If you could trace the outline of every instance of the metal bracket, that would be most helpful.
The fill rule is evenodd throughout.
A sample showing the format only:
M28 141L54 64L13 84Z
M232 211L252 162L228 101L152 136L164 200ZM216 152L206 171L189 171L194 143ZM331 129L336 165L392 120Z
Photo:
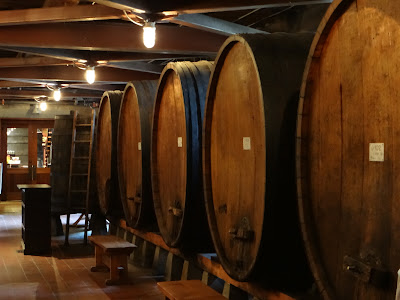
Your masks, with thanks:
M127 199L134 202L134 204L141 204L142 201L140 197L128 197Z
M347 272L363 282L371 284L380 287L387 286L390 281L390 272L385 270L374 267L358 259L353 258L349 256L345 256L343 263L343 269Z
M254 238L254 232L250 227L249 220L246 218L242 218L238 227L236 228L231 228L229 229L229 233L233 239L235 239L245 241L252 241Z
M138 205L142 203L142 199L140 193L139 193L134 197L127 197L127 199L134 202L134 204L137 204Z
M183 211L179 208L171 206L170 206L168 210L171 213L176 217L182 217L183 213Z

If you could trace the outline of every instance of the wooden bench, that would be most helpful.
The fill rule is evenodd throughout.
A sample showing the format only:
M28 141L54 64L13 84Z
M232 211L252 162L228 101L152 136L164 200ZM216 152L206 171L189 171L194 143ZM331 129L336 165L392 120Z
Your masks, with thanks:
M219 300L226 300L226 298L214 290L210 287L206 285L199 280L184 280L180 281L174 281L158 282L157 284L160 289L167 299L174 300L198 300L202 299Z
M111 285L124 283L128 283L128 274L127 261L129 254L137 247L135 245L115 236L107 235L96 235L87 237L95 246L95 252L96 266L91 268L92 272L110 271L110 278L105 281L106 285Z

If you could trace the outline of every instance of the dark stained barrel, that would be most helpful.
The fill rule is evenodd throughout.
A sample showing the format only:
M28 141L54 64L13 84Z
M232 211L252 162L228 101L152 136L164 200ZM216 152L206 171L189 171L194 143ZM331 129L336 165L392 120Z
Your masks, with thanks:
M72 111L70 115L59 115L55 116L54 127L52 138L52 159L50 179L52 188L51 195L51 206L52 212L58 212L62 213L66 211L68 200L68 188L70 169L71 148L72 140L74 115Z
M399 75L400 55L400 5L399 1L366 0L362 1L334 1L329 8L315 36L305 72L298 111L297 152L298 198L304 238L311 268L323 298L348 300L353 299L384 300L395 299L397 272L400 266L400 183L399 179L400 169L400 111L399 100L400 88Z
M157 88L157 81L137 81L126 84L120 110L118 130L118 154L117 158L120 194L126 220L129 226L136 228L150 228L155 226L156 222L152 197L150 163L150 152L151 130L154 100Z
M187 62L169 63L164 69L159 83L154 110L151 156L151 165L153 198L156 215L160 231L167 245L171 247L177 247L191 251L211 250L211 240L208 229L202 191L201 166L201 137L205 100L208 82L212 66L210 62L202 61L197 63Z
M117 166L117 144L118 122L121 102L123 93L120 91L106 91L103 95L101 100L97 124L97 131L96 142L97 146L96 151L96 174L98 197L101 211L106 215L119 216L123 215L119 192L119 188Z
M286 34L237 35L228 38L219 52L211 78L208 91L203 138L203 158L204 188L208 218L215 248L222 265L230 276L240 281L263 278L264 285L274 289L300 291L308 288L312 283L301 238L296 204L294 142L297 103L302 76L312 36L308 34L296 35Z

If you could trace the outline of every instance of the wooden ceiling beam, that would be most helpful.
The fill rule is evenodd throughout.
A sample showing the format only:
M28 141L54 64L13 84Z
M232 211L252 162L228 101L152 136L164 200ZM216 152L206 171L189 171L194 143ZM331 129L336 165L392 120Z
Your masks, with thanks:
M232 0L218 1L208 0L206 1L200 0L184 2L179 2L179 0L174 1L178 2L174 8L170 9L166 8L163 12L172 14L175 12L183 14L207 13L214 12L230 11L252 9L270 8L292 6L300 6L307 5L324 4L333 2L333 0L263 0L248 0L244 1L240 0ZM183 5L180 3L185 3Z
M99 5L79 5L75 6L59 7L40 8L0 11L0 26L20 25L23 24L25 25L43 23L75 22L80 21L88 21L103 20L120 19L123 14L121 10L116 9Z
M71 82L69 81L78 82L86 82L84 71L72 66L52 66L48 67L31 67L9 68L0 68L0 78L4 80L15 79L24 79L49 82L47 81ZM158 79L160 75L142 72L104 67L101 67L96 69L96 82L103 83L110 83L121 84L134 80L151 80Z
M62 49L52 49L44 48L22 47L0 47L1 50L10 51L18 53L24 53L28 54L37 55L64 60L68 60L73 61L79 59L85 59L85 56L81 53L84 52L91 52L89 51L68 50Z
M69 6L78 5L80 1L81 0L45 0L43 7L47 7L62 6Z
M76 88L84 90L89 90L100 91L105 92L103 91L118 90L124 90L126 84L100 84L96 83L90 84L78 83L80 84L74 83L76 84L70 84L69 87L74 88Z
M16 81L0 80L0 88L17 88L36 87L43 87L43 84L37 83L33 83Z
M163 70L164 66L161 65L142 62L130 61L126 61L124 62L113 62L107 63L107 66L122 69L132 70L141 71L157 74L161 74L162 70Z
M77 89L99 91L103 92L109 90L123 90L125 87L125 83L119 84L111 84L105 83L107 84L96 82L92 84L88 84L87 82L69 82L67 87ZM15 80L0 80L0 88L19 88L40 87L44 87L47 85L51 85L55 82L50 80L46 81L42 81L26 79L17 79Z
M220 35L190 28L166 25L162 24L157 25L156 45L151 49L147 49L143 44L142 38L143 34L142 28L133 24L94 24L90 22L76 23L54 24L50 26L46 24L42 24L11 26L4 26L0 27L0 47L30 47L51 48L84 50L138 52L151 53L183 53L187 55L200 54L204 55L216 53L226 38Z
M216 54L210 55L190 55L176 54L154 53L145 53L123 52L99 51L85 51L58 49L37 48L27 47L2 47L1 49L20 53L20 52L54 58L67 61L67 60L72 61L81 59L100 62L98 63L133 61L143 61L160 60L179 59L181 60L194 58L193 57L205 59L214 59Z
M44 0L28 0L30 1L22 0L1 0L0 3L0 9L4 10L17 9L23 9L27 8L38 7L38 8L43 6Z
M9 97L7 98L13 97L34 98L43 96L44 97L53 98L53 92L47 89L35 90L26 90L4 89L0 89L0 97ZM61 91L63 99L68 98L101 98L102 93L97 92L79 91L81 90L75 91L70 91L67 89L62 89Z
M190 1L174 0L165 1L161 0L96 0L94 2L107 6L124 10L132 10L137 12L159 14L163 13L167 14L184 13L190 14L195 13L205 13L221 11L242 10L248 9L265 8L302 5L309 5L325 3L330 3L334 0L245 0L221 0L217 1L213 0L194 0Z
M82 56L78 56L74 58L67 57L70 60L59 60L59 55L62 55L64 51L58 53L57 49L45 49L39 48L31 49L31 48L27 51L30 53L40 54L43 53L52 54L58 57L57 59L49 57L42 57L16 58L0 58L0 67L34 66L44 66L69 65L73 65L76 60L82 59ZM99 65L122 69L132 70L151 73L160 74L163 68L163 66L156 64L147 63L138 61L119 61L111 62L113 61L91 60L92 61L96 61Z
M253 33L260 33L267 34L267 32L259 30L249 27L234 23L211 17L206 15L200 14L183 14L171 19L170 18L170 22L178 24L185 26L199 29L224 35L229 36L234 34Z
M20 57L10 58L0 58L0 67L13 67L34 66L51 66L66 65L71 63L71 61L69 60L62 60L53 58L36 56L38 57L28 57L24 58Z

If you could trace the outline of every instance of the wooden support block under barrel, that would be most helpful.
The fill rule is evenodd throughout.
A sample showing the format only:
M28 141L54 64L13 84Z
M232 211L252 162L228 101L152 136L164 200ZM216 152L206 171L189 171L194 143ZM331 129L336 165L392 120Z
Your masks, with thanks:
M185 280L181 281L174 281L158 282L157 284L159 288L166 297L166 299L173 300L201 300L205 299L216 300L226 300L226 298L214 290L203 283L199 280Z

